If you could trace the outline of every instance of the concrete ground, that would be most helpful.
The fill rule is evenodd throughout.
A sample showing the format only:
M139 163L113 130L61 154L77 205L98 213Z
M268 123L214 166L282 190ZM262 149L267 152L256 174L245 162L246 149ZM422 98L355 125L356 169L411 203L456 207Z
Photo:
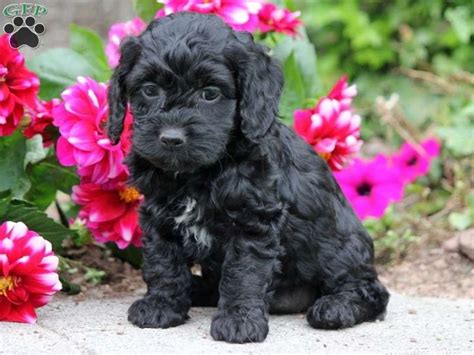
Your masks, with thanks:
M236 345L213 341L208 333L213 309L200 308L190 310L191 318L185 325L165 330L157 329L139 329L129 324L126 319L126 311L133 298L129 296L118 299L90 299L79 302L72 297L60 297L38 311L38 324L34 325L7 323L0 323L0 354L32 353L66 354L125 353L170 353L177 352L186 354L203 353L290 353L379 352L402 353L411 352L424 353L443 352L456 353L463 352L474 353L474 300L454 300L427 298L412 298L393 294L385 321L364 324L343 331L323 331L310 328L302 315L272 316L270 322L270 334L264 343Z

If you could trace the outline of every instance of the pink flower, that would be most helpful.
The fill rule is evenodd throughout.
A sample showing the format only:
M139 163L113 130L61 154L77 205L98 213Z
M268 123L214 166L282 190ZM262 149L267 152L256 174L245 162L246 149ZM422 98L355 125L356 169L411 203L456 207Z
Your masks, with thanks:
M306 142L313 146L314 150L327 161L328 164L333 171L339 171L345 166L353 155L358 152L362 144L360 137L360 127L361 119L359 115L353 114L351 107L351 99L355 96L356 92L355 86L348 87L346 79L343 77L330 92L329 96L321 98L314 109L299 109L294 112L294 129Z
M122 163L124 157L128 151L130 144L128 133L132 118L128 114L125 123L125 131L118 145L112 145L106 134L104 127L108 116L107 93L107 86L102 83L98 83L89 78L79 77L77 83L65 90L62 94L63 102L53 110L54 125L58 127L61 135L57 142L57 155L61 164L65 166L76 166L81 177L85 182L104 183L121 175L127 169Z
M329 93L327 97L331 99L337 100L341 106L342 109L350 109L351 104L353 99L357 94L357 88L355 84L349 86L348 81L347 75L343 75L336 83Z
M136 189L125 185L126 174L120 179L114 184L108 186L90 183L83 183L74 187L72 197L74 202L82 206L80 211L78 217L86 221L86 225L98 242L115 242L119 248L123 249L132 244L136 246L140 246L140 239L141 233L138 223L138 215L137 210L141 197Z
M189 11L208 14L214 14L220 17L235 30L246 31L256 31L258 24L258 12L262 5L262 0L164 0L164 15L181 11Z
M7 321L29 323L36 323L36 318L35 308L41 307L48 303L56 292L62 288L57 272L58 259L52 252L51 244L33 231L28 230L24 223L6 222L0 225L0 321Z
M300 12L295 12L293 13L287 9L278 8L274 3L268 3L264 4L258 13L259 23L259 29L263 32L267 32L272 31L284 33L290 35L296 35L297 29L301 24L301 21L297 18L300 16Z
M120 54L119 49L121 41L126 37L133 36L138 36L146 28L146 24L140 17L136 17L131 20L123 23L116 23L111 26L108 33L108 41L105 50L110 67L115 67L119 64Z
M421 151L416 150L413 146L406 142L403 144L398 152L392 156L392 164L401 171L401 175L405 182L413 182L419 177L426 175L429 171L431 165L431 161L440 154L440 144L436 139L430 138L422 142L420 146Z
M353 163L341 171L334 173L336 179L340 185L345 195L360 218L374 217L378 218L382 216L389 204L393 201L398 201L402 198L403 192L403 183L398 170L390 165L386 157L379 155L370 161L366 161L359 159L354 159Z
M54 108L61 104L59 99L53 99L50 101L40 101L35 109L30 111L31 118L31 122L25 129L23 133L25 137L31 139L34 135L39 134L43 137L43 143L44 147L48 147L52 145L53 141L54 130L53 123L53 108Z
M13 49L9 44L8 35L2 35L0 38L0 129L0 136L10 135L15 129L19 123L23 115L23 106L33 107L35 106L39 89L39 80L37 76L26 68L22 54L17 49Z

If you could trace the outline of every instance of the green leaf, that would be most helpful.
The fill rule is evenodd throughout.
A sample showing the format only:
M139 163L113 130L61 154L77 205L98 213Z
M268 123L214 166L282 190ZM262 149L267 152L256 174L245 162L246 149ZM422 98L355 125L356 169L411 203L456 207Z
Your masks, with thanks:
M469 125L464 126L450 127L444 127L438 128L438 133L445 141L447 146L455 155L460 156L473 154L474 152L473 126Z
M104 49L104 43L97 33L89 29L74 24L70 24L71 34L71 48L76 52L80 54L92 64L96 69L96 73L95 75L99 81L106 81L110 78L111 70L108 64Z
M286 36L273 48L272 53L281 63L285 63L289 56L293 54L295 58L298 69L301 72L305 91L306 98L314 97L317 93L320 87L317 71L317 64L316 51L314 45L309 40L304 29L301 29L297 36L295 38Z
M55 97L59 97L60 93L67 87L75 83L78 76L89 76L99 80L98 71L85 57L71 49L67 48L55 48L32 57L28 62L28 67L32 70L37 73L41 80L41 88L40 95L42 99L49 100Z
M69 169L59 166L58 164L51 161L44 161L42 162L31 166L28 171L32 186L25 198L33 203L42 210L44 210L54 201L58 190L68 194L73 186L79 183L79 177Z
M0 192L10 190L14 197L21 198L30 189L30 184L24 168L24 161L27 150L26 139L18 131L16 133L8 137L0 137Z
M157 11L161 9L164 6L156 0L134 0L133 2L135 13L136 11L137 15L147 22L151 21L155 16Z
M288 10L293 11L293 12L297 10L297 7L295 3L294 4L294 0L283 0L284 5Z
M135 247L131 245L125 249L119 249L115 243L107 243L107 247L112 251L113 255L123 260L128 262L136 268L140 268L142 264L142 253L140 248Z
M60 252L62 249L62 242L67 236L72 234L73 232L50 218L43 212L28 202L21 200L12 200L4 217L5 220L19 222L23 222L30 229L36 232L52 243L53 248L56 252Z
M96 269L94 268L87 268L85 273L84 278L86 281L91 283L94 285L96 285L102 282L103 280L107 275L105 271Z
M294 110L302 106L306 95L302 74L299 70L294 54L292 53L286 60L283 66L285 81L282 98L280 104L280 113L283 117L284 122L288 124L292 119Z
M68 295L75 295L80 293L81 291L80 285L70 282L68 279L60 276L59 279L62 285L62 287L61 292L65 293Z
M463 213L453 212L448 216L448 220L451 226L457 230L461 231L466 229L470 226L472 222L469 213Z
M0 223L1 223L5 220L3 217L6 212L8 209L12 196L11 197L11 193L8 189L7 191L1 192L0 193Z
M455 8L450 8L446 10L445 15L446 19L450 22L459 38L463 43L468 43L470 38L473 32L472 17L471 19L469 8L464 6L459 6Z
M48 150L44 148L43 144L43 140L41 135L37 134L30 139L26 140L26 145L27 151L25 155L24 163L24 167L31 163L32 164L36 163L42 160L46 157Z

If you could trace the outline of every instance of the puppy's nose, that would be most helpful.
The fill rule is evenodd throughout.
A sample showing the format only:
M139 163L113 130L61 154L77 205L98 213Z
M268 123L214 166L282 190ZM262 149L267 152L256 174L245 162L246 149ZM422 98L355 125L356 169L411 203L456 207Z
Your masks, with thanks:
M159 137L160 141L162 145L168 148L174 148L182 145L186 142L186 138L183 131L179 129L171 128L172 129L167 129L162 132Z

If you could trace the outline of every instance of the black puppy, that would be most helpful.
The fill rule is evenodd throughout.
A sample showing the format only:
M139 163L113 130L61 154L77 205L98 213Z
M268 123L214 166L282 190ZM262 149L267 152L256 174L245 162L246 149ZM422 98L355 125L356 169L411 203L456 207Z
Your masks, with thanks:
M146 196L139 213L143 235L143 277L148 287L146 295L129 308L129 321L140 327L166 328L185 323L190 306L218 306L212 322L211 334L214 339L237 343L263 341L268 334L268 312L281 313L306 312L309 324L315 328L336 329L382 318L390 296L379 282L373 264L373 245L370 237L348 204L325 162L289 128L277 121L277 109L283 84L282 70L249 33L234 32L216 16L187 13L181 13L154 20L140 37L128 39L121 47L121 60L111 80L109 94L110 111L109 136L116 143L121 133L128 102L134 115L132 151L127 159L131 174L131 182ZM202 266L202 277L191 274L190 268L196 262Z

